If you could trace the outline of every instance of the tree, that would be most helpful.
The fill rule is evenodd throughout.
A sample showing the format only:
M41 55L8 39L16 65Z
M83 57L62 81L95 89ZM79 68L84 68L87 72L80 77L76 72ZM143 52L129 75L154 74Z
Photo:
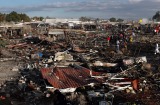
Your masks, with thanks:
M45 18L41 16L39 17L40 21L41 21Z
M123 22L124 20L119 18L118 20L117 18L117 22Z
M23 13L23 14L21 13L22 14L18 14L18 13L14 11L6 15L6 21L9 22L13 21L14 22L21 22L21 21L25 22L29 22L30 21L30 17Z
M6 14L4 14L0 13L0 22L6 21L5 20L5 18Z
M108 20L111 22L116 22L116 18L113 17Z
M42 21L44 18L42 16L38 17L39 16L35 16L31 19L33 19L37 21Z
M20 20L24 22L28 22L31 21L30 17L25 14L19 14L20 18Z
M83 22L90 21L92 19L85 17L80 17L79 20Z
M153 20L160 21L160 11L155 12L157 13L152 17Z
M14 11L12 12L11 13L6 15L6 21L11 22L11 21L16 22L22 21L21 20L21 19L19 15L20 14L16 14L18 13Z

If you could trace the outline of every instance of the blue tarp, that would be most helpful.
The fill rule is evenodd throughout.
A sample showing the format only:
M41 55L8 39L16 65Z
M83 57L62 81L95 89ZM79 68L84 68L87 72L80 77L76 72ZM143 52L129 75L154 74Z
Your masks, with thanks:
M43 53L39 52L38 55L40 58L43 56Z

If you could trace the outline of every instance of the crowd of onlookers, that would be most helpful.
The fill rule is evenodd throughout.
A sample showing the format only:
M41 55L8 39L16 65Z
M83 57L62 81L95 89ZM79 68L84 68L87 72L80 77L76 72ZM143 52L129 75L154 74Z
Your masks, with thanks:
M110 26L106 26L107 35L107 39L106 39L109 46L111 45L115 45L116 47L116 51L119 51L119 46L126 48L128 43L131 43L137 40L139 36L154 35L159 35L160 31L160 25L152 25L154 26L148 25L141 25L134 27L134 25L114 25L116 26L111 25Z

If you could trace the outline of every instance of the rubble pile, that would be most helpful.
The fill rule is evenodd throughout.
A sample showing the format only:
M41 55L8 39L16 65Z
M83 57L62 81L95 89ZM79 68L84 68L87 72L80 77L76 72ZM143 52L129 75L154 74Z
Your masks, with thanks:
M145 35L147 36L138 36L134 39L137 39L134 41L138 42L149 43L159 43L159 39L160 39L159 35L153 35L155 36L149 35Z
M155 49L155 45L157 38L153 41L153 39L149 38L142 41L137 41L143 39L141 37L137 40L138 36L134 37L131 33L128 28L122 29L115 25L116 26L102 28L102 31L91 29L87 26L83 26L88 29L84 31L65 29L53 29L49 31L49 37L44 35L42 36L31 35L25 36L19 39L15 39L15 43L11 43L14 39L7 45L1 47L0 58L0 102L14 105L89 105L122 105L126 104L137 105L158 105L160 97L160 75L159 62L160 58L158 54L154 54ZM93 29L95 26L92 26Z
M4 59L0 61L0 84L3 84L6 80L10 80L16 78L19 74L19 70L17 69L19 69L17 65L17 62L13 61L5 61Z

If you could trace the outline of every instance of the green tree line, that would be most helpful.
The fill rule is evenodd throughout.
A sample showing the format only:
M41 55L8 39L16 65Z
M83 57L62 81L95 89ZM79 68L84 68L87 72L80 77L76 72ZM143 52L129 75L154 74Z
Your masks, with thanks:
M155 21L160 21L160 11L157 11L153 17L151 18Z
M8 14L6 14L0 13L0 22L5 22L3 21L10 22L23 22L21 21L26 22L27 22L31 21L30 17L23 13L20 13L20 14L14 11Z
M111 22L123 22L124 20L120 18L117 19L113 17L108 20Z
M39 17L35 16L36 17L31 18L27 15L24 13L18 13L14 11L12 11L12 12L8 14L2 13L0 13L0 22L30 22L31 20L32 19L42 21L43 19L43 17Z

